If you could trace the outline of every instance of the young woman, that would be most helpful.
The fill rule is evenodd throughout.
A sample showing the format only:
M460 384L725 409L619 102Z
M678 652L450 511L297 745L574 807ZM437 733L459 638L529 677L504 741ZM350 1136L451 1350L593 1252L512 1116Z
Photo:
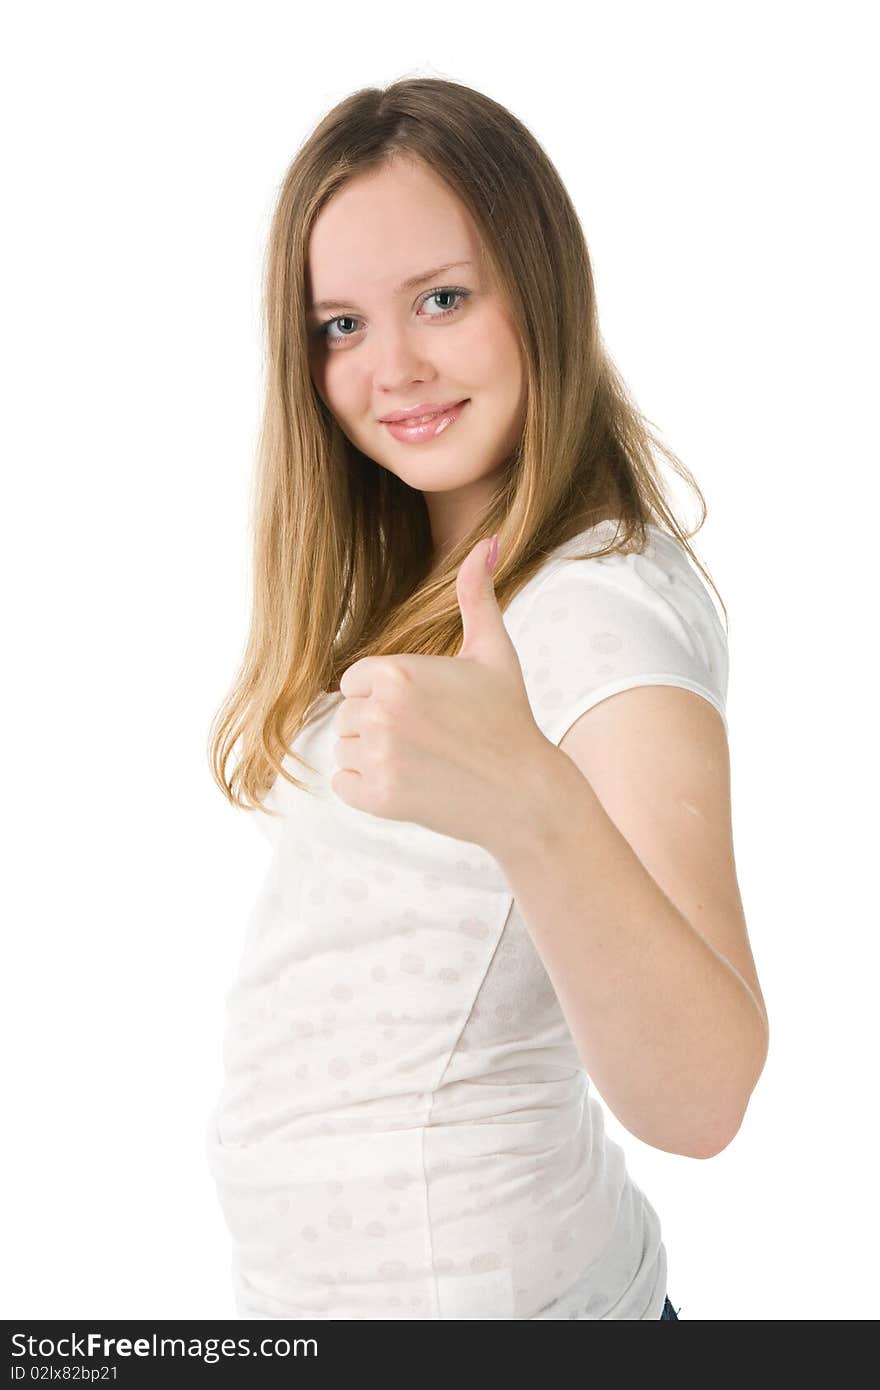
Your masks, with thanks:
M416 79L354 93L326 116L293 160L278 197L266 262L267 383L255 494L253 623L242 667L211 733L213 775L233 804L253 809L274 847L227 1003L224 1087L207 1123L207 1154L234 1243L232 1273L240 1317L339 1319L673 1319L659 1218L603 1126L602 1100L634 1136L674 1155L711 1158L735 1136L767 1055L768 1023L737 886L732 841L726 715L728 652L725 631L657 477L649 432L601 344L589 255L575 211L550 160L520 121L485 95L446 80Z

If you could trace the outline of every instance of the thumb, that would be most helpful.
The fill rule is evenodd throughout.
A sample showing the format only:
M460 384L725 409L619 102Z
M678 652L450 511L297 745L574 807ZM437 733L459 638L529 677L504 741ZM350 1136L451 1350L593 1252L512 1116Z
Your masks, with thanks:
M513 662L520 671L518 657L505 627L502 614L496 598L493 578L487 567L490 551L497 551L497 536L477 543L462 563L457 574L456 587L463 628L463 642L457 656L483 661L489 664L511 666Z

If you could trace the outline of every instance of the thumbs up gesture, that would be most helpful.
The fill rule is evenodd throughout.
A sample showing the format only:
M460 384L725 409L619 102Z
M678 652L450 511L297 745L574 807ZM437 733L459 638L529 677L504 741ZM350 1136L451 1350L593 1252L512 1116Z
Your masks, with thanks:
M478 844L495 854L517 830L528 810L528 786L554 747L534 722L518 656L505 627L486 562L491 543L481 539L462 562L455 584L463 623L463 645L455 657L414 654L367 656L350 665L339 682L343 699L334 717L336 771L331 778L331 790L347 805L381 818L413 822L439 833Z

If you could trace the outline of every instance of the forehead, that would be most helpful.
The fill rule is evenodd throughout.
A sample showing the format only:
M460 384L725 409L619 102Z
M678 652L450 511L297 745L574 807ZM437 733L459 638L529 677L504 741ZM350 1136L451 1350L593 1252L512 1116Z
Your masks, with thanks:
M421 164L400 160L380 170L354 178L331 198L317 217L309 239L308 264L310 299L340 298L373 289L377 292L393 291L409 274L428 267L471 259L476 267L480 259L479 238L467 208L433 171Z

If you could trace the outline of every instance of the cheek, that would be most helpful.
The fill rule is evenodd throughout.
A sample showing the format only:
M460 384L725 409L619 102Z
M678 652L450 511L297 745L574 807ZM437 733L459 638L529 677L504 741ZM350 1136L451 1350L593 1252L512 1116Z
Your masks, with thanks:
M325 350L320 356L316 355L311 368L311 376L316 389L328 407L334 414L343 415L349 410L356 408L359 394L364 393L363 375L351 361L341 360L351 355L340 351L334 355L333 350Z
M502 316L493 315L491 319L470 326L466 341L460 344L461 375L475 385L482 385L504 395L519 393L519 379L522 374L521 356L517 339Z

